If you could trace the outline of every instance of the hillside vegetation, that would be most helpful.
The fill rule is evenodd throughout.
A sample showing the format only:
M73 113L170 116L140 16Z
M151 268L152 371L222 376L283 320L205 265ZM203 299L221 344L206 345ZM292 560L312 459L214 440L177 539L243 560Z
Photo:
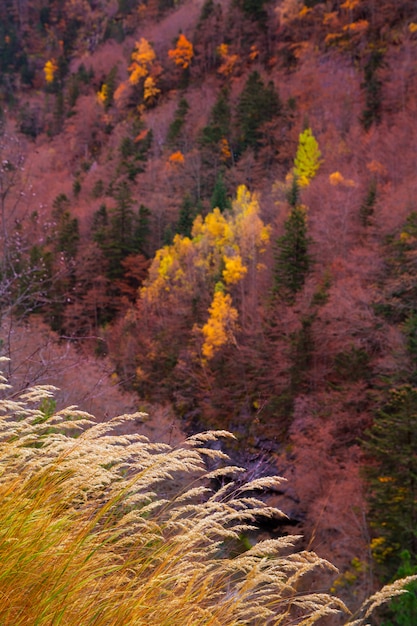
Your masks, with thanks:
M289 516L283 532L301 531L305 546L340 568L335 588L354 611L378 584L415 571L417 565L415 480L417 327L415 261L417 245L416 179L417 9L412 0L146 0L4 0L0 9L0 312L2 353L11 357L10 373L21 387L61 377L66 388L65 345L86 365L85 375L74 366L70 401L100 367L112 402L124 402L113 388L129 391L129 401L160 416L167 432L174 413L180 430L228 429L237 437L228 452L260 476L266 466L289 480L279 491L265 495L268 503L283 509ZM402 602L381 618L385 623L413 624L415 605ZM94 411L102 421L111 413L96 397ZM34 352L15 350L24 332ZM53 351L42 349L44 338Z

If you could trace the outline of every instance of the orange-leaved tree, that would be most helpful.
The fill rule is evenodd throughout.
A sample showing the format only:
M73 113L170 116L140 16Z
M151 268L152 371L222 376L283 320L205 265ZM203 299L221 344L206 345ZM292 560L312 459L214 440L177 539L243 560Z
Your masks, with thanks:
M193 44L186 38L184 34L180 34L176 43L176 47L168 51L169 58L173 60L175 64L179 66L184 69L188 68L194 55Z

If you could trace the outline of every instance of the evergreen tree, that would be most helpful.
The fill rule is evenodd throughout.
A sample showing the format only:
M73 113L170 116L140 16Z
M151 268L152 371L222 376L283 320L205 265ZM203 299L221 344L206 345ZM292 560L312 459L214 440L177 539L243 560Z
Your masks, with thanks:
M133 208L133 200L130 189L126 182L122 182L118 187L115 193L116 206L109 211L104 203L93 216L92 231L92 238L104 253L108 262L107 271L107 278L112 281L122 278L124 272L123 262L126 257L132 254L141 254L148 258L147 244L150 231L150 226L149 222L150 210L142 204L136 213Z
M409 553L412 566L417 565L417 389L409 385L404 385L391 391L388 403L378 412L373 424L367 432L363 445L369 456L369 463L366 468L366 475L369 487L369 514L371 525L376 535L372 543L373 551L376 560L381 566L382 572L388 579L395 574L402 561L401 553L405 550Z
M362 114L361 122L365 130L369 130L373 123L379 124L381 120L382 100L382 82L379 77L378 72L383 65L383 51L377 49L373 49L364 68L364 80L361 86L365 93L365 107Z
M376 181L374 178L369 185L368 191L363 203L360 208L359 214L361 222L363 226L368 226L371 218L374 212L374 207L376 202L377 194L377 186Z
M108 230L109 220L107 208L105 204L102 204L98 210L94 213L93 218L91 229L94 241L98 244L100 248L104 247L106 243Z
M61 216L59 221L58 228L57 249L63 253L67 259L75 259L77 252L80 238L78 220L77 218L71 216L70 211L65 211Z
M144 172L146 162L148 157L148 153L153 140L153 133L151 128L147 133L141 122L131 131L139 133L135 136L127 136L122 139L120 146L120 152L121 158L117 174L126 174L129 181L134 181L138 173Z
M142 254L146 257L150 256L148 255L147 245L150 232L150 218L151 212L149 208L142 204L141 204L138 211L137 215L135 219L134 238L133 245L134 251Z
M167 143L172 147L176 147L177 142L180 137L182 130L184 126L187 114L190 107L187 100L183 97L181 97L176 111L172 122L169 127L167 135Z
M239 132L238 141L239 152L242 153L245 149L250 148L257 149L262 136L262 124L271 120L276 116L281 114L282 105L272 81L266 87L258 71L254 71L250 75L240 97L237 109L237 120Z
M239 3L243 11L249 18L257 21L261 26L265 26L268 18L268 14L264 8L265 3L266 4L267 0L240 0Z
M128 184L123 181L118 187L115 194L116 207L109 212L108 252L109 256L109 272L108 276L110 280L122 277L123 272L121 262L125 257L134 252L134 212L132 208L133 200Z
M217 207L222 212L227 209L231 209L231 201L227 194L227 189L221 174L220 173L217 177L211 200L210 206L211 210Z
M59 194L55 199L53 203L53 208L52 215L56 222L55 233L55 251L63 253L67 261L76 257L80 237L78 219L72 216L70 210L70 202L68 198L65 194Z
M192 226L197 213L195 208L195 204L189 194L185 194L180 211L178 220L176 228L176 233L187 237L191 237Z
M291 208L289 215L284 225L284 234L276 240L273 294L279 295L291 303L295 294L301 290L304 284L306 276L311 266L311 258L309 252L310 239L307 233L307 219L305 207L298 203L299 190L297 180L294 178L288 197Z
M228 93L225 89L221 91L218 99L212 109L210 115L209 122L202 130L200 141L200 145L203 147L217 147L222 139L230 136L231 115L231 111L228 99Z

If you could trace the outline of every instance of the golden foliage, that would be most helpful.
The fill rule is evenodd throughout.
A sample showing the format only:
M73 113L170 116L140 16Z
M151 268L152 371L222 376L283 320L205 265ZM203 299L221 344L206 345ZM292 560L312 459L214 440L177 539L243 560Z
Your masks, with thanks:
M169 164L174 165L183 165L185 162L185 158L183 154L180 150L178 150L170 155L168 159Z
M58 67L54 59L50 59L45 63L44 70L45 79L48 84L50 84L54 82L56 72L58 69Z
M302 18L309 14L312 10L313 9L306 7L308 6L303 5L303 6L299 12L298 15L298 17Z
M194 55L193 46L191 42L182 34L179 35L175 49L169 50L168 53L169 58L174 61L174 63L184 69L188 68L192 59Z
M160 92L160 89L156 85L155 79L151 76L147 76L144 82L144 98L145 102L150 102L154 100Z
M331 44L336 43L344 36L342 35L344 34L335 32L336 33L328 33L325 38L325 43L329 45L333 45Z
M229 48L228 44L224 43L221 43L217 48L217 52L219 55L219 56L223 58L228 56L229 52Z
M351 187L355 186L355 182L351 179L345 179L342 174L338 171L334 172L329 175L329 182L334 186L340 186Z
M331 173L329 176L329 180L331 184L335 186L341 184L344 180L343 176L342 175L339 171L338 171Z
M361 0L345 0L345 2L339 6L343 9L352 10L357 7L360 3Z
M131 84L136 85L141 79L146 77L149 73L156 56L152 47L146 39L142 37L139 42L136 42L134 50L131 56L132 62L128 69L130 73L129 80Z
M173 243L169 246L165 246L157 251L151 265L148 278L145 282L140 292L142 300L151 304L162 304L164 297L171 292L178 292L183 293L192 290L193 286L193 282L189 279L189 269L195 262L196 251L191 240L187 237L183 237L177 234L173 239Z
M250 49L249 58L250 61L253 61L257 59L259 55L259 50L255 43L253 44Z
M105 83L104 82L101 88L97 93L97 99L100 104L104 105L106 102L108 98L109 94L109 89L107 84Z
M229 257L225 255L224 257L224 265L225 267L222 274L224 281L226 285L231 285L240 282L247 272L247 267L243 265L240 255Z
M239 58L237 54L229 54L229 45L223 43L218 46L217 51L222 60L222 63L217 72L225 76L229 76L233 73L235 66Z
M358 20L358 21L350 23L344 26L343 29L345 31L353 32L357 33L361 33L365 32L368 28L370 23L366 20Z
M194 222L192 233L194 238L204 238L212 249L220 249L229 244L233 244L234 235L231 222L221 212L216 206L206 217L204 222L200 216Z
M329 26L333 26L334 27L337 23L338 25L338 15L337 11L332 11L334 12L328 12L324 13L323 20L323 25Z
M229 293L225 293L219 288L215 291L212 303L209 309L209 319L202 329L202 333L204 337L204 342L202 348L203 357L210 360L222 346L234 340L234 332L238 316L238 312L232 305L232 299Z
M250 275L255 276L266 267L258 261L269 240L270 229L264 225L259 216L259 206L256 196L251 194L245 186L240 186L230 211L221 212L217 207L204 218L200 215L194 221L191 238L175 235L172 245L163 248L157 252L149 270L149 275L140 292L140 306L160 311L167 308L184 306L184 302L191 301L192 296L199 293L203 284L208 297L222 286L222 296L214 296L210 315L213 319L200 329L203 336L218 337L208 342L203 354L207 359L214 355L217 349L232 339L231 329L233 324L237 319L238 310L232 306L232 295L226 292L245 279L249 267L253 268ZM224 283L218 283L220 275Z

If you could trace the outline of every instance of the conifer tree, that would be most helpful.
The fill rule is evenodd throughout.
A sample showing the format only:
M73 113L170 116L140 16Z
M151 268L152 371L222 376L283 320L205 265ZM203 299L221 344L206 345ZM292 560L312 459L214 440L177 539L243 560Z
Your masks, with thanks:
M307 223L306 208L299 203L299 189L296 177L295 176L288 194L288 199L291 209L284 226L284 234L276 240L273 294L279 295L289 302L293 300L296 293L302 289L307 274L311 265L311 257L309 253L310 238L307 233Z
M210 113L209 123L203 128L200 139L200 143L202 147L218 146L221 140L230 136L231 112L230 106L228 100L228 92L224 89L220 94Z
M376 561L381 565L383 574L388 578L395 574L401 562L401 553L407 549L413 566L417 564L417 388L407 385L391 390L388 403L378 412L373 424L366 434L364 446L370 458L366 471L369 488L369 514L371 525L375 534L372 544L373 551Z
M57 251L63 253L67 261L75 258L77 251L80 237L79 230L79 226L77 218L71 216L69 200L65 194L59 194L55 199L53 203L53 216L56 222L55 247Z
M181 135L181 132L184 126L186 117L189 110L190 106L187 100L183 97L181 97L176 111L172 122L169 127L167 135L167 142L172 148L177 146L177 142Z
M215 207L219 208L221 212L227 209L231 209L231 203L230 199L227 195L227 189L222 176L221 172L217 177L215 185L211 199L211 209L214 209Z
M366 195L364 201L361 206L359 211L359 215L361 222L363 226L368 226L370 219L374 213L374 209L377 197L377 186L376 181L377 180L373 179L370 184Z
M142 254L146 257L148 257L148 251L147 246L150 233L150 218L151 212L149 208L142 204L140 206L135 220L135 224L133 240L133 245L134 251Z
M250 75L240 97L237 109L237 119L239 131L238 145L240 153L249 148L257 149L262 136L261 127L264 123L270 121L276 116L281 114L282 106L278 95L272 82L270 81L266 87L258 71L254 71Z
M191 237L192 228L194 220L196 216L196 212L194 203L190 195L186 194L184 198L182 203L176 228L176 232L181 235L187 237Z
M382 82L378 73L384 62L383 53L380 49L373 49L364 68L364 80L361 86L365 93L365 106L361 118L361 122L365 130L369 130L373 123L379 124L381 120L382 100Z
M268 15L264 7L267 1L268 0L240 0L240 6L242 7L243 11L249 18L257 21L261 26L265 27L268 17Z

